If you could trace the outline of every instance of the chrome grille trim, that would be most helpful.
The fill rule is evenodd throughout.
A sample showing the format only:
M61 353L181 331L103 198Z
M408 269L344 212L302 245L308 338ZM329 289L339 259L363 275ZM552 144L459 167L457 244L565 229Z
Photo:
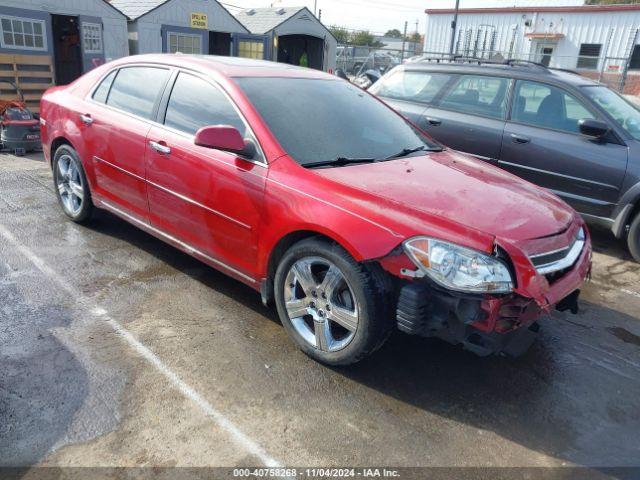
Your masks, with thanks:
M586 240L584 229L582 227L578 233L572 244L564 248L531 256L530 259L539 274L544 275L560 271L573 266L583 250ZM540 259L546 257L558 254L565 251L567 253L557 260L546 263L540 263Z

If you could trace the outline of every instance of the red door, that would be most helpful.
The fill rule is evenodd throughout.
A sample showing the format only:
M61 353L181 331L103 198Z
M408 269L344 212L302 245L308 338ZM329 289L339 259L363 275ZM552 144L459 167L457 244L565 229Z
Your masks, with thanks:
M145 67L129 67L120 69L114 79L105 78L105 82L112 80L107 96L101 86L95 91L94 102L85 102L87 110L83 115L84 130L83 135L92 161L94 176L94 189L100 198L144 220L148 220L148 207L145 176L145 164L146 140L151 124L149 119L153 117L160 96L169 75L169 69Z
M180 73L171 92L164 122L167 127L153 126L148 135L147 172L150 219L153 226L208 256L210 261L219 262L253 279L250 273L254 269L257 253L257 231L267 170L259 158L247 160L230 153L194 145L193 134L203 126L221 124L236 126L246 137L250 134L245 124L225 95L208 81L190 74Z

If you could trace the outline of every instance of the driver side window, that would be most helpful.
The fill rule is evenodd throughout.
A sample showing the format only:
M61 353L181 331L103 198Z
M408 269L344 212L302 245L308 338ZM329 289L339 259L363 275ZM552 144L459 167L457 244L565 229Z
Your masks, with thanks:
M573 133L579 133L579 120L596 118L576 97L559 88L545 84L528 81L517 81L511 115L512 120L517 122L535 126Z
M168 103L164 120L165 125L174 129L193 135L202 127L216 125L228 125L237 129L243 138L249 137L256 145L257 142L229 99L219 88L196 76L181 72L174 83Z

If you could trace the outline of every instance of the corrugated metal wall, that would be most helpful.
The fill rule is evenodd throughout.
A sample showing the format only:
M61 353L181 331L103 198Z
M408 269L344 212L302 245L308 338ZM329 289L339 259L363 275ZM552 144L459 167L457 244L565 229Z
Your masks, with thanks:
M484 14L480 13L460 14L458 21L458 34L455 42L459 53L478 54L492 46L504 56L534 59L536 41L528 38L524 34L533 32L558 33L565 35L559 41L553 42L538 40L539 43L554 43L552 66L567 68L575 68L581 44L586 43L602 44L601 57L625 57L629 54L630 42L636 29L640 28L640 11L625 11L623 12L593 12L573 13L561 12L521 13L500 13ZM425 52L448 52L451 33L452 14L429 14L427 18L425 45Z

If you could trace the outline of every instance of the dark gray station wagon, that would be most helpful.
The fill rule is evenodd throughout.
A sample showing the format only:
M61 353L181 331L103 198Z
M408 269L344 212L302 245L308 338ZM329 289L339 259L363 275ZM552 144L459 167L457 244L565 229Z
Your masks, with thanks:
M369 89L436 139L450 148L472 154L556 193L589 220L606 226L619 238L627 237L629 248L636 261L640 261L640 110L608 88L576 74L549 69L539 65L518 63L504 64L434 63L425 61L398 66Z

